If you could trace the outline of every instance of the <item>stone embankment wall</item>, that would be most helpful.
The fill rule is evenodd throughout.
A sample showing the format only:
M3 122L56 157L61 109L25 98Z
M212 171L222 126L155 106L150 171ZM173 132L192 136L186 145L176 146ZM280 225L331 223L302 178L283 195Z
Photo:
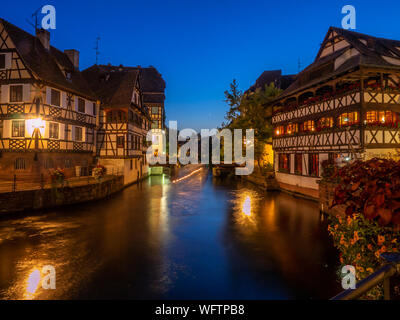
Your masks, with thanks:
M73 204L85 202L104 198L123 189L124 187L124 181L123 176L117 176L113 177L107 177L105 180L98 183L87 184L82 186L66 187L52 188L40 190L30 190L4 193L0 193L0 213L8 213L41 209Z
M334 192L337 185L333 183L324 181L320 181L319 186L319 200L320 210L325 213L329 214L338 215L344 215L345 210L345 206L341 205L336 206L332 208L330 208L333 202L334 196Z

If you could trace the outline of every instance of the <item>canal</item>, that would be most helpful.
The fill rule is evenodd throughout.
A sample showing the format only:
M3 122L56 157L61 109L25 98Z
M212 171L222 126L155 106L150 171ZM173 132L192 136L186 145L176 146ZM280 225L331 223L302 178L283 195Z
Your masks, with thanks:
M321 217L316 203L281 193L266 193L246 184L234 181L217 181L206 169L174 184L164 177L152 177L138 185L134 185L108 199L34 214L0 218L0 299L259 299L326 299L341 291L337 280L338 256L326 232L326 224ZM55 266L56 274L56 290L44 290L40 285L40 270L47 265Z

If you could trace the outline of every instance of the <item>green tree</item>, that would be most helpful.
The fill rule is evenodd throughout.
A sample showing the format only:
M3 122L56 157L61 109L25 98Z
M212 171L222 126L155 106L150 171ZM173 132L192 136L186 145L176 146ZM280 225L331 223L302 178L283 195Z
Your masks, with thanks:
M259 168L262 169L262 160L265 155L265 145L271 141L273 130L270 120L272 116L272 105L269 103L278 96L282 91L273 84L265 85L264 89L258 88L254 92L242 93L238 88L237 80L233 80L229 90L225 91L226 102L230 107L225 117L226 123L223 124L223 127L233 129L254 129L255 144L254 149L255 160L256 160Z

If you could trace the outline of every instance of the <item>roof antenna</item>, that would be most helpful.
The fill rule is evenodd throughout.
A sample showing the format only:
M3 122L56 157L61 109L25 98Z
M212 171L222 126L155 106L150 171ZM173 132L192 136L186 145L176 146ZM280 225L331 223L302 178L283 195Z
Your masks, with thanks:
M96 52L96 63L94 64L98 65L98 58L100 54L99 49L99 42L101 39L102 38L98 37L96 39L96 45L94 49Z
M39 12L41 9L42 8L38 8L31 16L31 20L27 19L26 20L35 30L35 34L39 28L38 17Z

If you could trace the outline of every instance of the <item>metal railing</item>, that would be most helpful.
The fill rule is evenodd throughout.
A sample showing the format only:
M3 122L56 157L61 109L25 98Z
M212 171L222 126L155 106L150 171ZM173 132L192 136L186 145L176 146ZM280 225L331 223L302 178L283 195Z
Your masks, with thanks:
M383 283L384 297L385 300L391 300L391 293L390 295L391 288L390 281L393 276L400 275L400 253L386 253L381 255L381 256L387 263L382 267L372 274L366 278L358 282L355 289L348 289L340 293L330 300L352 300L360 298L362 296L378 285Z

